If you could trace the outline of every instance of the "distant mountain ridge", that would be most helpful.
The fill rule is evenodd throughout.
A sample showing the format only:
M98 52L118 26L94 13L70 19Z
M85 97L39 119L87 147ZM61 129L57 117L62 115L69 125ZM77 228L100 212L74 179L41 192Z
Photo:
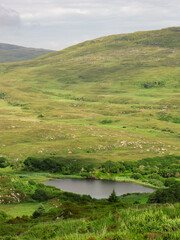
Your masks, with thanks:
M11 62L22 61L32 59L49 53L53 51L51 50L42 49L36 48L29 48L16 45L8 44L4 43L0 43L0 63Z

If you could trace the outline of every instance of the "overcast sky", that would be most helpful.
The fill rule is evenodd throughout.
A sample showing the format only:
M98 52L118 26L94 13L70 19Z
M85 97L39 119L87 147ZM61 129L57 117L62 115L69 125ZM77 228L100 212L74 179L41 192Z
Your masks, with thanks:
M142 30L148 30L159 29L172 26L180 26L180 0L0 0L0 28L1 32L0 37L0 42L15 44L25 46L26 46L59 50L79 42L90 39L107 35L131 32Z

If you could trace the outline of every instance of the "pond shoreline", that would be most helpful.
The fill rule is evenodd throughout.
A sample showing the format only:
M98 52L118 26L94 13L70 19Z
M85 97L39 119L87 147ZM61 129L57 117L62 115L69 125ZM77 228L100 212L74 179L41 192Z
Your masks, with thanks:
M160 188L151 184L142 182L137 180L124 177L125 178L121 177L117 177L119 176L113 177L108 177L110 176L98 178L97 176L94 176L90 178L83 177L79 175L63 175L57 176L57 175L56 173L54 177L54 173L53 175L48 176L48 180L55 180L67 178L70 179L68 178L77 179L83 179L88 180L86 179L95 180L104 180L117 182L121 182L132 183L146 187L148 187L154 189L158 189Z
M75 193L76 194L85 195L89 195L93 198L101 199L102 198L106 198L111 195L113 188L118 196L126 194L139 193L151 193L155 190L152 188L143 186L139 184L125 181L116 181L104 179L87 179L79 178L81 179L75 178L60 178L44 182L42 183L48 186L52 186L62 190L62 191Z
M65 175L56 173L42 172L37 172L21 171L17 171L17 175L21 176L25 174L29 174L33 179L34 177L36 182L42 183L45 181L51 180L68 178L81 179L89 179L104 180L120 182L134 183L142 186L151 188L155 189L159 189L160 188L149 183L147 183L137 180L123 176L108 176L98 177L94 175L90 178L83 177L80 175Z

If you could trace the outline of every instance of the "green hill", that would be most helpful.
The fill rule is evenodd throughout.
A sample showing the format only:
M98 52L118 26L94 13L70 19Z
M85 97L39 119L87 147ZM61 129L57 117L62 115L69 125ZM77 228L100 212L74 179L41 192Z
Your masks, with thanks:
M140 32L129 34L114 35L84 42L58 52L54 52L25 62L5 63L0 65L0 151L1 155L15 161L21 160L29 156L47 156L52 155L85 159L89 159L93 161L120 160L134 160L149 157L180 153L179 143L180 133L180 111L179 107L180 95L180 26L156 31Z
M15 45L8 44L2 43L0 43L0 63L9 62L23 61L27 60L41 56L50 52L53 52L50 50L40 49L32 48L28 48Z

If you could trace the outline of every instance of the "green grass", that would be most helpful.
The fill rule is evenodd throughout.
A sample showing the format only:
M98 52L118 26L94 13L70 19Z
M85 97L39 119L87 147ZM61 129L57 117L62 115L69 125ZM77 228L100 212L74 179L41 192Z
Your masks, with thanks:
M179 213L179 204L153 205L137 205L139 204L125 206L121 203L108 204L104 202L95 202L97 203L75 204L71 204L67 203L55 209L51 208L50 210L46 209L46 213L40 217L34 220L26 217L8 220L3 222L3 226L0 224L0 231L1 239L24 239L28 240L33 239L42 239L65 240L79 239L83 240L92 239L92 240L127 239L133 240L152 239L164 240L165 239L178 240L180 235L179 228L180 224Z
M146 204L149 196L151 194L147 193L136 193L132 194L126 194L122 196L119 197L119 200L126 203L129 203L134 204L132 203L141 204Z
M0 155L9 159L13 164L14 168L0 169L0 186L1 194L7 202L11 200L15 204L1 204L0 209L12 216L2 220L0 214L0 239L26 240L39 239L68 240L116 240L129 239L133 240L152 239L163 240L167 239L176 240L180 239L179 203L175 204L146 204L149 194L133 194L119 197L120 203L111 204L106 201L84 202L66 202L61 199L54 198L44 203L45 209L44 215L34 220L29 216L40 206L31 197L40 183L52 178L64 177L60 174L29 172L22 172L22 161L29 156L35 156L39 158L48 156L69 158L82 161L100 163L108 160L117 161L134 161L144 158L171 154L180 155L180 147L179 143L180 131L179 117L180 113L179 104L180 96L179 92L180 62L180 28L169 28L157 31L141 32L104 37L76 45L59 52L55 52L26 62L0 64ZM129 174L105 174L97 172L98 177L120 181L133 181L139 184L140 180L130 179ZM58 190L51 188L47 189L60 197ZM28 216L21 218L24 214ZM21 203L17 203L20 199Z
M39 207L40 203L34 202L32 203L28 203L12 204L0 205L0 210L3 210L4 211L9 215L13 217L22 217L24 215L31 216L35 210ZM45 206L47 209L51 207L50 206L49 204L45 204Z
M180 134L179 113L179 95L180 57L180 35L179 28L169 28L162 30L104 37L76 45L59 52L55 52L26 62L6 64L0 64L0 142L0 153L14 162L19 162L29 156L48 156L52 155L77 158L88 159L95 162L127 160L137 160L142 158L172 154L178 155L180 151L179 140Z

